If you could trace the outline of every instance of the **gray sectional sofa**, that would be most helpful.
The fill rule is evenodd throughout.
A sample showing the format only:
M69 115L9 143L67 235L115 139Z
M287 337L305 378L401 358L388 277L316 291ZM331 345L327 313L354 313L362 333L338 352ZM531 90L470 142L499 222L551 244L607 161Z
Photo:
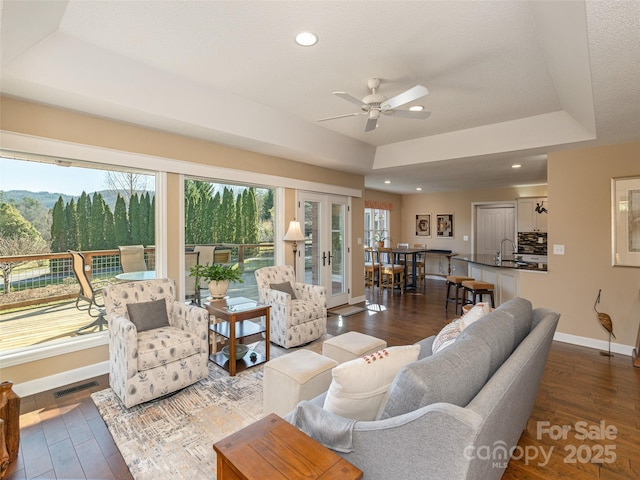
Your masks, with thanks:
M499 479L506 469L511 449L515 448L531 413L555 330L559 319L559 314L540 308L533 309L529 301L517 298L502 305L491 313L468 326L448 348L432 355L433 336L422 340L419 360L402 368L391 385L385 407L378 421L355 421L335 415L323 409L324 394L310 401L303 401L285 418L300 429L339 454L363 471L365 479L413 478L426 479Z

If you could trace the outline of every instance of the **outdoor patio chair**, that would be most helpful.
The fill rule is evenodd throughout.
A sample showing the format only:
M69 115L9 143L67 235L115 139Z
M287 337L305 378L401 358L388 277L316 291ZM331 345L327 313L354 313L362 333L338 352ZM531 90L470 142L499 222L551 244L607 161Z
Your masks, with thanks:
M216 247L212 245L195 245L194 252L199 252L198 264L205 265L212 265L214 262L214 252ZM204 289L208 288L208 283L205 279L200 279L200 288Z
M185 252L185 299L191 299L191 303L198 305L200 304L200 285L196 285L196 277L190 275L190 269L199 263L199 258L200 252L194 251L192 252Z
M80 334L90 333L84 331L96 327L101 332L107 324L105 318L104 303L98 303L96 296L101 295L101 287L109 284L109 281L101 280L92 283L89 274L91 270L91 265L87 263L82 253L76 251L68 250L72 259L72 269L78 282L80 289L76 301L76 308L81 311L86 311L90 317L96 318L92 322L78 329L75 333ZM80 304L85 301L89 305ZM94 286L98 291L94 290Z
M134 245L130 246L119 246L121 267L124 273L148 270L144 255L144 247L141 245Z

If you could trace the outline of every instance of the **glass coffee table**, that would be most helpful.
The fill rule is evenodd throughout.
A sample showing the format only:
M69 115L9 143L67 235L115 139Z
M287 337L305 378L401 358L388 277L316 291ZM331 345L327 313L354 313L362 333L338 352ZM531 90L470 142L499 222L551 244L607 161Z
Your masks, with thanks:
M270 317L270 305L263 304L244 297L237 297L211 301L205 303L205 307L209 314L215 316L217 321L209 326L210 334L220 335L228 340L229 351L228 358L221 352L215 352L210 347L209 359L229 372L230 376L235 376L236 373L248 368L267 362L269 358L270 341L269 337ZM236 345L243 339L258 334L264 334L265 350L265 355L250 350L241 358L236 358ZM264 326L251 320L265 316Z

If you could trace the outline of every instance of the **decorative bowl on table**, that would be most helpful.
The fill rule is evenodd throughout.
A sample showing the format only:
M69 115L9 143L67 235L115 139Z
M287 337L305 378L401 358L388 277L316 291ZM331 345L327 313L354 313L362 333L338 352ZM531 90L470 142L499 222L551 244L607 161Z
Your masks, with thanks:
M235 344L235 352L236 360L242 359L249 351L249 346L241 344ZM230 345L226 345L220 350L227 360L230 356Z

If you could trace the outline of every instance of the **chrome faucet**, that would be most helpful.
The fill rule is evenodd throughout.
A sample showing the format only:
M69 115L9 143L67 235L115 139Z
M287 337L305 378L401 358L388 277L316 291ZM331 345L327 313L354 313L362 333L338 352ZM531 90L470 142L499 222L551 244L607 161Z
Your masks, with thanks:
M497 259L498 263L502 261L502 255L503 245L505 241L510 242L512 246L514 255L517 254L517 248L515 244L512 240L508 238L504 238L501 242L500 245L500 249L498 253Z

